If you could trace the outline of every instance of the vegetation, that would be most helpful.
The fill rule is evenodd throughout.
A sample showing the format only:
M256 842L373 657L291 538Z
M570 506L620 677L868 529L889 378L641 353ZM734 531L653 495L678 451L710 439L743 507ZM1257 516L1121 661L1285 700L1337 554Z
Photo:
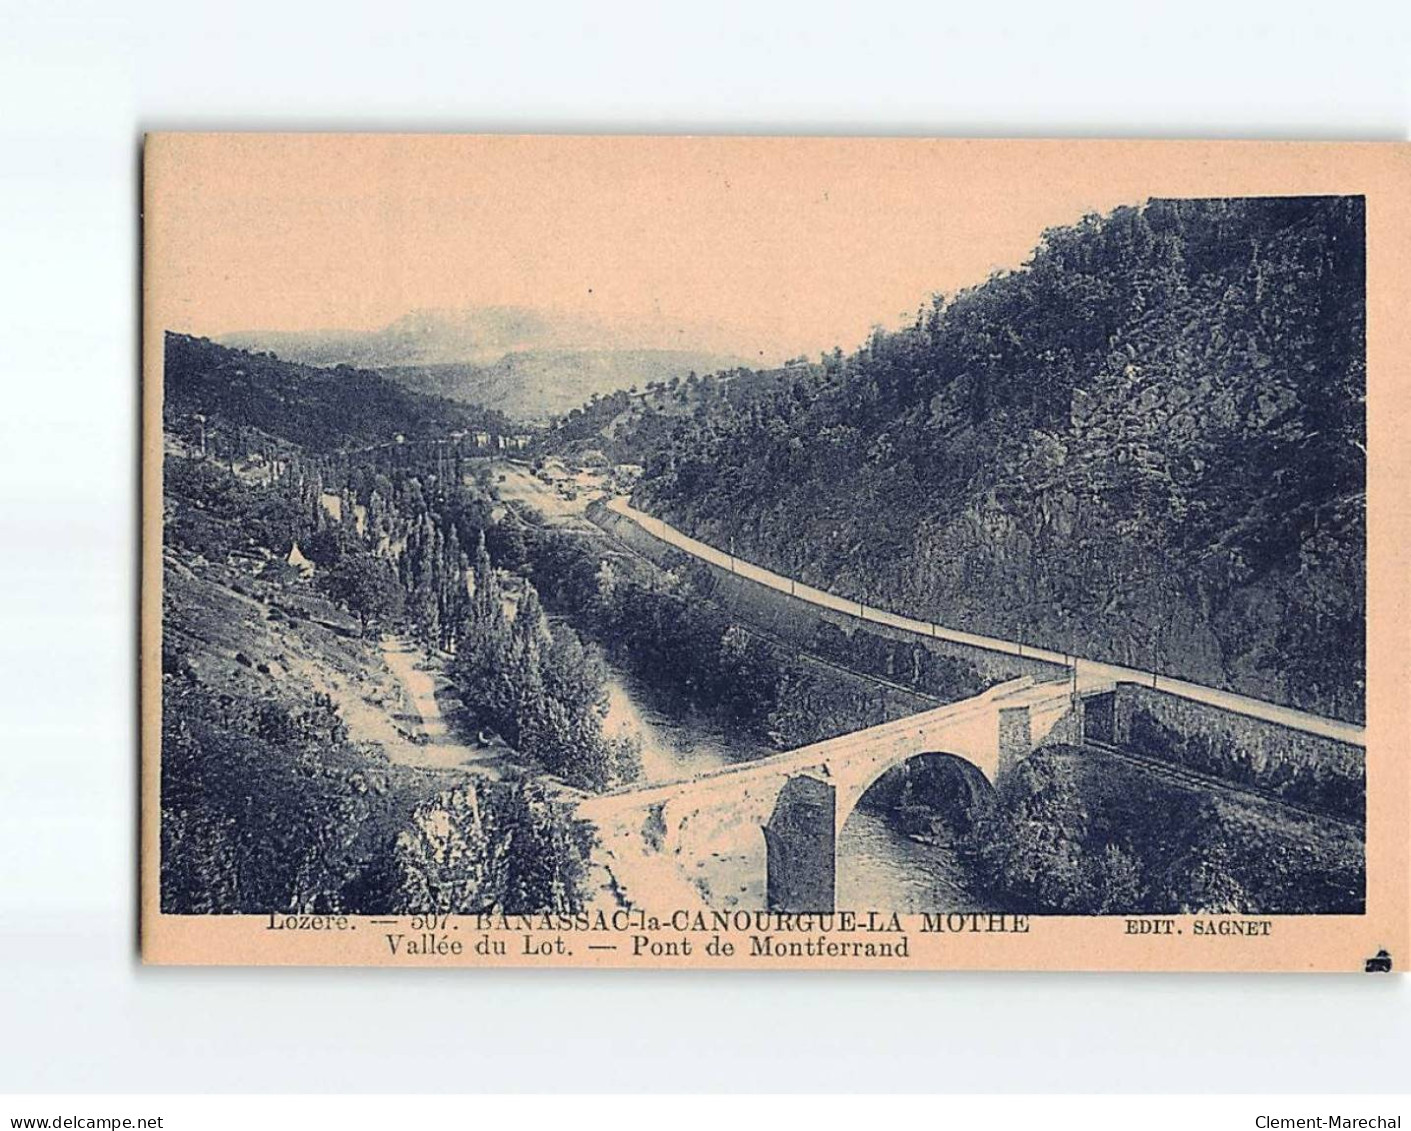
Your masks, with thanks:
M590 839L583 828L566 819L562 804L554 801L542 787L528 780L505 790L480 783L457 786L420 805L397 837L391 856L390 904L392 912L434 911L456 915L497 909L512 915L542 911L569 912L580 909Z
M466 702L474 705L475 714L542 767L575 785L596 790L635 779L640 771L639 750L632 742L604 737L602 725L607 705L605 674L600 657L565 625L549 626L532 585L528 586L511 619L506 615L504 598L483 542L478 548L472 577L474 592L454 665L455 680Z
M924 692L959 699L976 693L983 687L974 672L934 656L921 659L890 641L861 632L853 645L825 624L796 645L771 638L716 603L711 572L686 564L664 571L575 534L537 527L528 541L532 577L551 609L566 615L588 636L604 643L611 657L678 711L696 712L786 750L896 718L887 697L867 682L809 659L809 654L845 663L854 673L886 675ZM917 700L903 705L901 713L916 709Z
M1364 908L1364 860L1360 835L1345 826L1225 795L1214 795L1173 785L1089 750L1056 747L1040 750L1001 777L994 797L978 804L963 843L984 886L1002 901L1039 914L1299 913L1356 914Z
M572 910L581 906L588 845L565 811L532 782L468 781L448 792L441 777L399 766L351 741L337 710L325 696L302 702L278 697L231 694L229 685L208 686L178 649L164 655L162 730L162 906L169 913L262 913L268 911L381 914L403 911ZM427 838L438 827L448 830L440 843Z
M383 626L393 623L405 606L405 595L393 566L385 559L368 552L345 553L326 575L325 586L329 594L346 606L359 619L363 635L367 634L370 625Z
M490 495L470 483L460 451L436 439L439 405L403 393L374 375L316 371L169 335L164 486L166 582L163 726L163 903L175 912L470 910L570 910L582 901L587 844L550 787L531 775L493 783L395 766L378 747L352 740L339 703L324 688L354 683L381 698L389 692L367 686L382 661L362 638L384 631L402 631L428 651L454 653L456 675L473 723L497 731L529 764L582 788L601 789L637 775L634 743L603 738L605 695L601 659L565 625L550 627L531 586L503 587L485 547L494 545L508 562L524 555L518 534L499 529ZM358 382L367 404L329 386L336 378ZM420 427L432 434L376 442L390 431Z
M170 333L166 335L162 410L168 423L184 421L179 434L192 435L195 416L205 417L207 441L238 455L246 454L240 431L257 431L318 452L390 442L400 433L405 438L444 435L453 429L483 428L502 434L512 430L506 417L494 411L410 393L378 373L342 365L326 369L283 361L271 353L231 349L202 338Z
M372 629L405 629L427 649L456 652L455 680L473 716L546 770L582 788L601 789L636 777L637 753L629 743L607 740L601 732L607 697L601 660L567 625L550 629L531 585L513 600L504 593L486 547L495 545L505 562L523 561L522 537L493 520L491 497L468 483L459 463L437 447L393 446L318 458L293 449L266 463L252 478L203 459L168 458L168 542L221 561L236 550L281 562L295 546L316 567L314 584L356 617L365 636ZM462 546L477 546L474 568Z

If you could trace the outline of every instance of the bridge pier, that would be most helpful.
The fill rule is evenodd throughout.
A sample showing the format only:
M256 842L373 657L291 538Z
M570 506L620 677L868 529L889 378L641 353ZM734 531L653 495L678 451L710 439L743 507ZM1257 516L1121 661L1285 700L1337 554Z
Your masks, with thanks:
M763 826L767 857L766 901L768 910L799 913L831 912L835 909L836 887L836 827L837 792L834 784L810 773L789 778L781 790L768 823Z
M1033 748L1032 735L1032 720L1029 706L1025 704L1011 707L1001 707L998 712L998 753L997 763L998 775L1003 775L1029 755Z
M1124 744L1127 740L1130 727L1130 707L1123 709L1118 702L1119 696L1116 688L1085 698L1082 703L1084 714L1084 734L1095 740L1112 744Z
M1033 702L999 706L996 776L1002 775L1029 756L1036 748L1059 743L1081 746L1090 727L1111 732L1120 729L1120 720L1115 719L1114 696L1109 693L1098 696L1075 696L1055 705L1049 704L1036 711Z

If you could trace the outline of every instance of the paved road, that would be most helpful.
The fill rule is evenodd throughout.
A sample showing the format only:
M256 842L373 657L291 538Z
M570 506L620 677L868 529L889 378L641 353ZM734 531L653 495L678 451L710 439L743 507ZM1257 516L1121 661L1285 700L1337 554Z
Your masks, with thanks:
M1062 665L1077 664L1082 679L1133 682L1158 687L1161 691L1309 733L1358 746L1366 746L1363 727L1163 675L1077 657L991 637L968 633L874 608L807 585L737 558L687 535L659 519L633 508L625 496L607 501L608 508L633 521L654 536L698 558L805 601L903 631L1003 653L1038 659Z

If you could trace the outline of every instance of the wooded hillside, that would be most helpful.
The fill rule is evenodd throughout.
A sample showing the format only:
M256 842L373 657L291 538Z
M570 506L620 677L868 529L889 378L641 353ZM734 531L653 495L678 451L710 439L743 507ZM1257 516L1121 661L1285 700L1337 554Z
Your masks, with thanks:
M390 441L399 433L408 437L445 436L453 429L484 428L501 434L514 430L500 413L407 390L378 373L346 366L325 369L281 360L272 353L232 349L198 337L169 333L165 337L164 416L168 428L180 430L179 419L198 413L227 428L251 428L318 452Z
M1363 200L1346 197L1155 200L1048 232L1026 266L934 303L899 333L878 332L853 356L827 356L821 365L679 387L675 411L643 410L613 442L648 465L636 501L705 540L803 580L946 624L1173 674L1352 720L1364 716L1365 316Z

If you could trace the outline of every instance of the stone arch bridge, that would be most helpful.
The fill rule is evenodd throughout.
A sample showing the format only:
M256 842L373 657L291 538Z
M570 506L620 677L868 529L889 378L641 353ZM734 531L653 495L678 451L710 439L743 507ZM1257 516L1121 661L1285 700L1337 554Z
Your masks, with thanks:
M689 869L726 855L757 860L761 828L765 847L765 895L768 908L784 911L834 911L837 838L864 793L888 771L924 754L945 754L960 758L992 785L1001 771L1047 742L1082 742L1084 702L1103 695L1110 699L1114 683L1076 677L1038 684L1031 676L998 685L973 698L758 760L684 780L586 797L577 804L578 816L596 826L608 851L620 862L615 877L631 902L671 907L699 904L701 891L690 884Z

